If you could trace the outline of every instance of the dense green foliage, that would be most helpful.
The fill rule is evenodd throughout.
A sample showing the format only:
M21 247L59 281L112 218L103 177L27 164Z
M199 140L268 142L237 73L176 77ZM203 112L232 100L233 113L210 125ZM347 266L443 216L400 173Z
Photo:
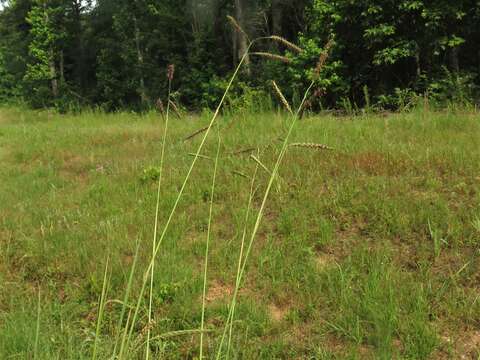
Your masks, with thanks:
M301 94L312 75L311 70L329 39L334 38L331 58L309 103L314 110L323 107L342 107L348 109L357 106L396 108L408 105L419 95L427 94L430 98L442 103L446 101L465 102L475 101L479 84L480 2L476 0L449 1L445 0L336 0L194 0L96 0L4 0L0 16L0 101L23 100L36 107L56 106L62 109L80 106L101 106L108 110L123 108L141 109L153 106L158 98L165 98L166 86L165 67L172 62L177 68L174 84L176 100L187 108L198 109L212 106L225 86L225 78L230 74L242 51L242 37L229 26L226 16L233 15L250 36L280 35L304 48L301 54L286 53L293 60L291 65L279 64L252 56L249 68L235 90L231 106L242 106L271 92L268 81L275 77L289 95ZM261 43L259 50L284 54L285 48Z

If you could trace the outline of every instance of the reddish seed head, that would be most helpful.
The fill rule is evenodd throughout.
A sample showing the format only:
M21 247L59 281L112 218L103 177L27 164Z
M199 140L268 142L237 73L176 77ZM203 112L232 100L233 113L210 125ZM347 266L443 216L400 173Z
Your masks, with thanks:
M167 72L167 76L170 82L171 81L172 81L174 77L175 67L175 65L174 64L170 64L169 66L168 64Z

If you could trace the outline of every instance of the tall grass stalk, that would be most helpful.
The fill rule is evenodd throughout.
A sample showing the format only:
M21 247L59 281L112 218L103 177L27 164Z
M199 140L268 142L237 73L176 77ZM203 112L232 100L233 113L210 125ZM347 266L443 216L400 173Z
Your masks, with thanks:
M135 254L133 260L128 281L127 286L123 300L121 313L118 324L118 329L120 335L123 325L123 321L128 305L131 290L139 251L140 243L138 240ZM123 333L119 354L119 359L122 359L125 346L126 333L126 329L128 329L129 319L130 319L131 311L129 311L129 315ZM118 338L116 338L113 354L113 358L115 358L117 353L116 352L118 344Z
M102 324L105 305L106 298L107 294L107 288L108 280L107 280L109 261L109 257L107 257L104 274L103 280L102 291L100 299L98 314L96 329L94 345L92 356L92 360L95 360L97 356L101 325Z
M185 190L187 184L198 159L200 158L200 154L203 149L211 129L219 115L220 111L231 88L233 83L237 77L241 68L247 57L252 44L251 42L236 68L234 73L231 78L216 110L211 119L207 129L204 133L202 140L198 147L194 157L189 168L167 220L164 226L161 234L157 242L155 250L143 277L142 285L138 294L138 298L133 317L130 331L130 335L133 332L141 305L147 282L148 282L148 276L150 273L155 259L159 251L164 238L174 217L176 210Z
M244 225L239 255L238 259L237 274L235 286L236 288L238 285L240 280L238 276L241 268L243 257L248 227L248 223L251 209L254 196L256 192L254 188L257 173L258 171L259 165L257 162L254 173L251 180L250 191L248 200L247 209L245 214ZM229 336L227 350L227 356L229 355L231 346L231 342L233 330L233 322L230 322L229 331ZM232 303L232 317L234 316L235 308L236 303Z
M219 346L217 352L216 359L220 359L227 330L229 327L229 323L234 321L233 313L238 293L252 247L261 222L262 221L265 208L271 189L277 175L288 146L289 139L292 133L301 111L305 103L310 92L314 85L314 81L313 80L305 92L302 101L291 122L275 164L268 182L259 211L258 211L255 223L245 255L245 259L239 271L237 271L237 279L238 279L230 306L229 315L227 319Z
M132 313L132 309L130 309L128 313L128 314L124 330L122 336L122 338L120 350L119 354L118 359L121 360L124 358L124 351L126 347L128 331L131 317ZM112 358L115 359L115 356Z
M171 103L172 103L170 99L173 74L170 74L170 69L169 67L168 86L168 96L165 120L160 162L159 175L157 189L157 195L154 226L154 232L152 246L152 261L150 281L149 306L148 311L148 323L146 347L146 352L145 356L146 360L149 360L150 350L151 325L152 319L152 310L153 296L154 280L155 258L155 254L158 232L159 213L161 189L165 152L166 142L168 130L169 116Z
M41 307L41 296L40 287L38 290L38 295L37 312L36 331L35 337L34 348L34 360L38 359L38 349L39 341L40 327Z
M206 301L207 283L208 265L209 249L211 234L211 230L214 198L217 173L220 148L221 142L219 132L218 135L218 141L212 183L210 202L206 244L205 251L204 273L203 284L202 307L201 319L200 336L200 340L199 359L202 360L203 358L203 351L204 329L205 315Z

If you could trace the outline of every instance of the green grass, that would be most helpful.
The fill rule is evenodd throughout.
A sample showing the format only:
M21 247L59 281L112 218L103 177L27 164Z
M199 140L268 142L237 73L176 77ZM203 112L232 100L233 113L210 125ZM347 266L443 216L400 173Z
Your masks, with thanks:
M298 122L290 141L324 143L335 151L289 148L274 184L248 262L236 305L230 359L420 359L455 358L465 354L475 358L480 356L480 172L480 114L456 112L434 113L418 111L411 113L351 118L311 117ZM53 113L0 109L0 358L91 359L95 347L96 359L108 359L124 331L118 327L132 264L136 263L128 307L122 321L124 327L151 259L157 192L156 169L160 162L164 122L156 115L86 113L76 116L62 116ZM215 188L209 250L205 320L204 353L207 358L214 358L226 321L237 278L238 261L253 173L257 167L255 189L247 229L251 231L267 184L289 123L280 114L244 114L219 118L221 144ZM199 356L200 333L193 331L201 326L204 267L212 183L218 140L214 129L197 164L155 262L151 340L152 355L172 359L194 358ZM159 214L162 229L202 136L186 142L182 139L208 124L209 115L171 119L166 147ZM149 295L147 290L133 335L129 358L145 358ZM233 154L248 148L258 148L261 166L247 153ZM97 322L99 308L103 309L101 322Z

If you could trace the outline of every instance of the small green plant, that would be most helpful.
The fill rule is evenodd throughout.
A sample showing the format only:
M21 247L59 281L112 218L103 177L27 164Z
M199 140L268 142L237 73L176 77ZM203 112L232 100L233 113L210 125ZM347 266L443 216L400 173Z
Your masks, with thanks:
M164 284L160 284L156 287L159 287L155 290L155 294L157 298L157 300L161 303L167 303L173 301L177 292L178 292L181 287L181 283L162 283Z
M475 217L473 221L472 219L472 224L475 230L479 233L480 233L480 217Z
M161 171L159 167L151 166L149 166L143 170L140 180L145 183L149 182L156 181L160 178L160 175Z
M432 224L430 220L428 220L428 229L430 237L433 242L434 255L436 259L440 256L443 246L448 245L448 243L442 236L442 234L440 230L434 226Z
M456 106L469 107L474 101L475 95L478 90L474 80L477 75L475 74L463 72L461 73L453 72L444 66L442 75L437 80L430 81L427 91L431 99L438 104L452 104Z
M414 107L419 102L419 98L416 94L413 89L407 88L395 88L393 93L389 94L383 94L376 97L376 106L381 109L388 110L392 110L407 111Z

